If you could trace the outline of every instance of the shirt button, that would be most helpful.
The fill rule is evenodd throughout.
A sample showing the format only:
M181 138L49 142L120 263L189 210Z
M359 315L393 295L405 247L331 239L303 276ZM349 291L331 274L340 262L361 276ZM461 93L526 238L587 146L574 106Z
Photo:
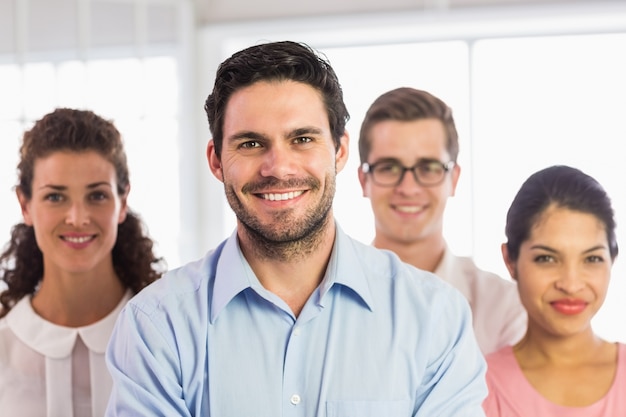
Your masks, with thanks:
M293 405L298 405L300 403L301 399L299 395L295 394L291 396L290 401Z
M298 336L301 334L301 330L300 327L296 327L293 332L294 336Z

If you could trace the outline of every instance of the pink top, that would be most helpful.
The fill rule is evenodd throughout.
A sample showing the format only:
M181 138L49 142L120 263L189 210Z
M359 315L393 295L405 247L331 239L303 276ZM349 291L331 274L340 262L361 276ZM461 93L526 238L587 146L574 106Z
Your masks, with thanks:
M487 379L489 394L483 404L484 409L487 417L518 417L541 416L576 417L587 417L626 416L626 345L618 343L618 361L615 379L608 393L601 399L592 405L584 407L568 407L555 404L546 399L534 389L525 377L516 360L511 346L505 347L487 356L488 369L487 374Z

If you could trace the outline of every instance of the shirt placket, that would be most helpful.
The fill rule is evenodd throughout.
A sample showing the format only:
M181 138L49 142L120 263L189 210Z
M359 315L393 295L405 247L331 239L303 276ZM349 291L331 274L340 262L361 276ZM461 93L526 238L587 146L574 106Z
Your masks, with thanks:
M71 377L72 373L71 364L71 357L59 358L54 358L46 357L45 363L46 371L46 395L47 417L73 417L72 384Z

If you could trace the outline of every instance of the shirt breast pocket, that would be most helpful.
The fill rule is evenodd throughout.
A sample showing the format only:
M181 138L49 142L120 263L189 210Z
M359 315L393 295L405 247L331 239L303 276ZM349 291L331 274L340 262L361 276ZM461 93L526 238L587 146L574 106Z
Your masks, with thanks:
M400 401L328 401L326 404L326 417L408 417L412 416L412 409L410 401L406 400Z

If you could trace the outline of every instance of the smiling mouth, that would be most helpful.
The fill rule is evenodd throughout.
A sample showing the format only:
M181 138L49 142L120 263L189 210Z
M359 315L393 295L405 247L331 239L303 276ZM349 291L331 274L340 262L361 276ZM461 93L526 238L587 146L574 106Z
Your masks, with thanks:
M267 193L261 194L262 198L267 200L274 201L280 201L291 200L297 197L298 197L304 193L304 191L291 191L293 192L281 193Z
M550 303L557 311L563 314L568 315L574 315L582 312L586 308L588 303L581 300L557 300Z
M93 234L88 236L73 237L67 236L62 236L61 239L68 242L76 244L81 244L89 241L93 239L94 238Z
M395 210L396 210L402 213L413 214L419 213L419 212L423 211L423 207L421 206L394 206Z

